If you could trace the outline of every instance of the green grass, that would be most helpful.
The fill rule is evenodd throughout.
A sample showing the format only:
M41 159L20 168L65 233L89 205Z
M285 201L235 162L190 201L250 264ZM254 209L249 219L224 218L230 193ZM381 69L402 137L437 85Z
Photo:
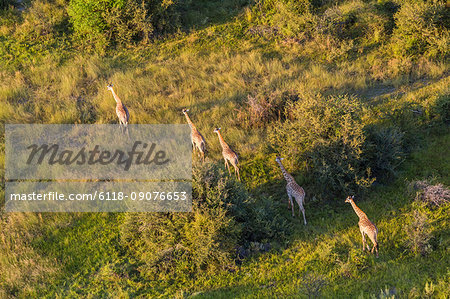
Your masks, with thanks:
M379 227L380 258L361 253L360 234L357 225L357 218L350 206L341 201L331 204L308 202L306 206L308 226L304 227L299 218L291 219L287 206L280 210L291 222L292 235L287 243L265 254L255 256L248 260L235 272L224 271L212 276L201 276L195 280L181 285L168 285L160 289L155 282L143 279L137 270L139 265L120 244L119 227L123 221L123 215L110 213L61 215L48 214L42 215L44 226L39 228L40 236L32 239L29 245L36 250L33 257L46 258L57 271L46 273L45 283L41 288L30 290L28 294L73 296L80 295L86 296L133 295L151 294L156 295L193 294L200 298L288 297L302 294L302 277L307 273L324 277L327 282L322 295L328 297L356 297L360 295L378 294L387 287L394 290L402 297L416 292L422 296L426 282L434 282L436 294L448 294L448 254L449 238L448 205L437 209L431 209L414 202L406 190L409 181L431 177L438 181L448 180L446 169L450 163L448 155L440 155L440 145L449 146L450 135L431 135L424 148L415 152L402 169L402 175L389 186L379 186L357 203ZM405 245L406 236L402 228L416 208L422 211L429 217L433 233L433 251L425 257L415 256ZM286 202L285 194L281 189L272 200ZM422 170L425 161L433 161L425 176Z
M184 21L189 28L144 46L113 49L105 55L85 53L68 33L55 32L43 37L28 34L34 25L14 11L2 11L0 17L0 123L117 123L113 98L106 88L107 83L113 82L117 93L130 110L132 124L185 123L181 109L189 107L191 118L206 139L209 151L207 161L223 166L219 142L212 129L219 126L226 141L239 153L243 185L256 200L269 200L272 209L290 224L286 238L266 240L273 247L268 253L256 253L239 263L213 273L200 272L183 280L169 279L159 281L145 275L145 263L122 241L126 215L113 213L73 213L53 214L0 212L0 297L167 297L226 298L307 297L304 280L308 277L325 282L320 295L329 298L369 298L392 294L399 298L431 297L446 298L450 297L449 205L431 208L414 201L408 186L412 181L425 180L450 186L450 132L448 124L440 118L439 105L450 97L448 61L425 54L401 57L391 54L393 12L382 8L384 1L344 1L338 5L343 15L356 17L354 38L336 39L325 34L312 34L308 26L319 20L318 15L334 5L327 3L316 11L296 16L285 2L277 2L277 10L290 12L284 20L275 10L264 11L264 7L247 6L245 1L195 1L185 10ZM306 189L306 214L308 225L304 226L300 217L292 218L288 209L284 180L274 160L276 155L266 136L270 128L277 125L277 119L256 127L242 125L238 111L248 112L247 98L249 94L259 96L293 94L300 100L308 94L336 95L353 94L365 107L363 119L365 124L395 125L405 132L405 161L397 170L397 177L385 184L379 183L357 198L357 204L379 228L380 255L378 259L362 252L357 216L343 198L321 201L309 190L305 169L288 161L285 166ZM431 237L431 251L425 256L416 255L408 248L406 230L416 210L427 215ZM251 28L270 28L279 25L279 33L252 34ZM424 111L419 117L403 112L419 108ZM4 166L4 140L2 136L0 164ZM5 195L2 183L0 196Z

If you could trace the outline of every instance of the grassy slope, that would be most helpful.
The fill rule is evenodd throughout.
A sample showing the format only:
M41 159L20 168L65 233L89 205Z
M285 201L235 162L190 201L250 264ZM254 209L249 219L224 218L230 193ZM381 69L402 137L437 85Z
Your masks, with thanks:
M226 298L232 296L242 297L291 296L306 292L301 288L302 277L299 273L309 272L324 276L328 282L323 291L323 295L329 297L356 297L361 294L379 294L380 290L396 289L397 294L405 296L414 289L420 292L426 282L440 283L441 290L447 289L449 264L448 254L449 234L448 206L437 210L424 209L433 224L433 230L435 234L435 243L440 249L425 258L412 256L403 243L406 239L401 225L406 222L417 205L412 203L411 198L404 192L408 181L425 177L432 173L438 181L448 182L450 159L445 153L444 147L448 147L450 139L447 133L446 137L434 136L429 139L426 148L417 151L404 167L402 175L390 186L375 188L359 206L379 225L380 259L358 253L361 247L359 230L357 226L357 218L352 209L342 201L332 208L313 203L307 205L310 222L308 227L304 228L299 220L292 222L296 231L291 244L284 250L264 255L245 264L237 278L233 275L219 279L217 283L222 284L217 290L206 292L199 297L219 297ZM423 169L427 161L431 167ZM229 281L234 282L228 287Z
M400 75L379 84L368 71L367 52L336 63L315 58L305 45L288 45L242 33L239 29L239 21L226 21L226 12L209 18L222 24L208 25L208 20L197 26L203 29L175 37L134 53L126 52L107 58L77 55L72 52L51 55L31 54L37 61L24 61L22 67L10 67L1 72L0 95L0 121L10 123L115 123L114 102L104 86L110 81L116 83L117 92L130 109L133 123L180 123L184 121L180 109L189 106L194 120L207 139L211 153L210 159L220 161L219 145L211 129L215 126L223 126L225 136L242 156L242 177L255 197L262 193L273 197L274 205L292 224L292 234L287 244L273 244L275 248L269 253L251 258L236 272L223 272L211 277L203 277L173 286L170 281L156 283L139 276L138 265L121 245L119 226L123 219L122 214L2 214L2 252L0 262L8 267L0 276L0 295L94 296L121 295L125 297L146 294L179 296L196 293L200 297L240 297L295 296L306 293L301 288L302 274L321 275L327 282L322 294L331 297L355 297L361 294L379 294L381 289L389 288L402 295L425 295L425 282L433 282L439 295L450 294L445 288L450 282L448 206L433 211L414 203L406 190L409 181L429 178L450 186L450 162L447 150L450 146L449 127L438 130L420 129L417 147L403 166L399 177L390 185L375 188L358 204L380 228L380 259L360 254L360 239L356 215L343 201L320 204L308 198L307 209L308 226L304 227L299 219L290 219L281 175L264 143L264 129L243 129L236 121L235 110L240 108L248 93L262 92L307 91L338 94L350 92L358 94L362 100L381 107L395 107L405 102L424 101L437 95L448 94L449 80L445 73L446 65L438 64L429 66L426 80L411 83L408 77ZM407 250L403 228L415 208L424 211L431 221L433 252L426 257L416 257ZM189 16L196 20L206 13L200 9ZM225 11L236 13L236 7L224 7Z
M324 276L327 282L322 295L329 297L355 297L361 294L379 294L380 290L395 288L397 294L404 295L415 292L422 295L425 283L433 282L442 295L449 282L448 271L449 222L448 218L449 206L431 210L414 203L405 191L408 181L426 178L431 174L438 181L449 183L450 156L444 154L450 143L450 134L440 135L429 136L427 144L407 161L399 178L391 186L381 186L373 190L359 205L379 227L380 255L378 259L360 252L360 235L357 225L357 218L350 206L340 202L333 204L308 203L306 207L309 223L305 228L299 219L292 219L293 233L288 244L270 252L247 260L236 273L222 272L213 277L201 277L195 281L188 281L182 286L171 285L159 286L140 277L136 269L138 265L126 255L126 250L118 243L120 231L117 229L123 218L121 214L78 214L67 216L44 215L44 223L52 219L58 226L47 224L41 237L34 239L31 245L40 255L55 261L58 272L45 282L45 287L30 292L52 297L57 294L64 295L88 294L92 295L121 294L125 295L160 294L194 294L202 298L211 298L285 296L295 296L304 292L301 287L303 272ZM409 220L414 209L419 209L425 212L431 221L433 233L433 251L426 257L415 257L405 245L406 238L402 225ZM284 192L279 192L273 199L285 202ZM279 211L290 217L289 211L283 209Z

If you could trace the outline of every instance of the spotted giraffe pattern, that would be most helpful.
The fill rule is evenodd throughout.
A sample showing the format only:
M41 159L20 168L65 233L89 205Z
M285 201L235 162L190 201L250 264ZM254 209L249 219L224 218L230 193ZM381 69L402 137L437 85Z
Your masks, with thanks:
M230 162L234 169L239 181L240 181L240 177L238 163L238 156L230 147L224 140L220 132L220 128L217 128L213 131L218 134L219 141L222 147L222 154L225 161L225 165L228 170L230 175L231 175L231 173L228 162Z
M305 215L304 203L305 199L305 193L304 189L295 182L295 180L292 175L288 173L281 162L282 158L278 157L277 156L276 161L280 167L284 177L287 183L286 188L289 200L288 199L288 204L292 209L292 216L295 216L293 200L292 199L294 197L299 206L299 208L303 215L304 222L305 226L307 223Z
M129 118L130 118L128 110L124 104L122 102L113 89L113 86L114 85L110 84L106 87L112 92L112 94L116 102L116 113L119 119L119 124L126 130L127 130L127 126L129 122Z
M196 148L198 150L203 162L205 160L206 144L205 140L201 134L191 120L187 113L190 109L183 109L183 114L185 115L187 122L189 125L191 129L191 140L193 148L194 153Z
M363 247L363 252L367 245L367 249L371 251L372 254L375 249L376 255L378 258L378 244L377 240L378 230L374 223L370 221L365 213L359 208L358 208L354 202L354 196L348 196L345 202L351 204L355 212L359 218L359 222L358 223L362 237ZM367 235L373 244L372 250L371 250L365 239L365 235Z

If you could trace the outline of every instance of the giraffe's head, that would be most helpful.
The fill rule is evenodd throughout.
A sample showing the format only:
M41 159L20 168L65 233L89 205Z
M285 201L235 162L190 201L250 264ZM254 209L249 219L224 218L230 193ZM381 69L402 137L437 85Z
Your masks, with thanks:
M275 160L275 161L280 163L284 158L282 158L278 156L277 156Z
M350 203L354 200L354 196L348 196L345 201L345 203Z
M107 85L107 89L110 90L114 89L113 88L113 84L111 83Z
M219 133L219 132L221 128L215 128L214 131L215 133Z
M186 109L186 108L182 110L183 114L186 114L189 110L190 109Z

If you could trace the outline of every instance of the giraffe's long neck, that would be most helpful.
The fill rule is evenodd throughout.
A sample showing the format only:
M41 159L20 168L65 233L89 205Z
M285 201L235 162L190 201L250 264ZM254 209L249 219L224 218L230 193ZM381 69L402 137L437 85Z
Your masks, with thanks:
M360 209L357 207L353 200L352 199L351 204L355 212L359 218L366 217L367 217L365 213Z
M223 149L228 148L229 148L228 144L225 142L220 132L221 131L217 132L219 140L220 143Z
M195 125L193 123L190 119L190 118L186 112L185 115L185 116L188 123L191 128L192 129L196 129Z
M111 91L115 100L117 104L121 104L122 103L120 99L116 94L112 88Z
M288 183L292 181L292 177L286 170L282 164L281 161L277 161L279 165L285 179Z

